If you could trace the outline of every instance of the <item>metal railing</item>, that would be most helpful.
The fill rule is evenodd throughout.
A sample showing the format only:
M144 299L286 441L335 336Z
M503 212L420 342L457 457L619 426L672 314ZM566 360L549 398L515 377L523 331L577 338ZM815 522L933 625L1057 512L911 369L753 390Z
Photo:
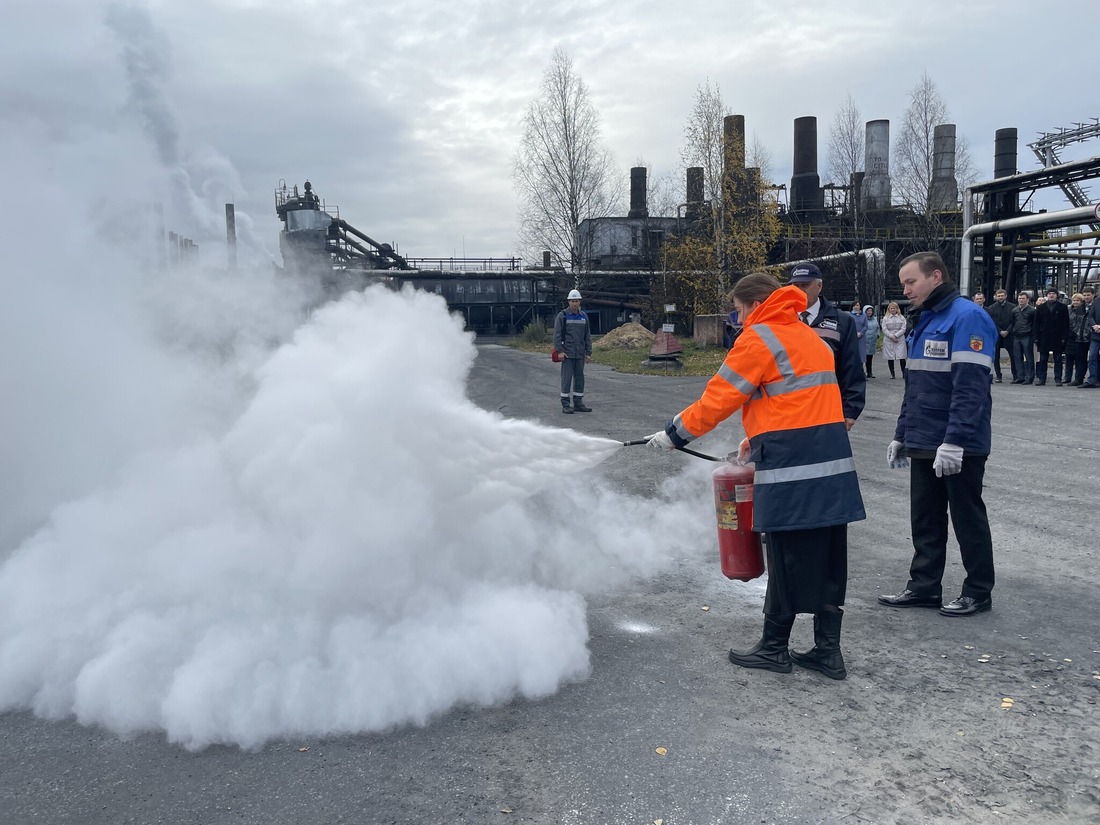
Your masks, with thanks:
M522 259L514 257L510 258L477 258L455 257L406 257L408 264L415 269L435 269L447 271L519 271L522 267Z

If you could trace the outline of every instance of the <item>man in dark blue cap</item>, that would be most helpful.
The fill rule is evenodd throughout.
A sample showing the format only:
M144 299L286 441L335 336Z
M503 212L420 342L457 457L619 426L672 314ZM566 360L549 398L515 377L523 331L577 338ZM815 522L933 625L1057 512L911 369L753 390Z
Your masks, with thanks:
M807 296L808 307L801 317L833 351L836 375L841 393L844 417L848 430L852 427L864 408L866 396L866 375L860 355L858 338L854 320L850 313L840 311L836 305L821 296L822 286L822 275L817 266L811 263L800 263L793 266L789 274L788 283L799 287Z

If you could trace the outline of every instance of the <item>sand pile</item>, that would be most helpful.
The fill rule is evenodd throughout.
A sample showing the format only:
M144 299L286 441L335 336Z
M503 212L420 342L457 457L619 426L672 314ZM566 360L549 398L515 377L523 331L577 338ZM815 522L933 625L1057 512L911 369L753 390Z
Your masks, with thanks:
M653 343L655 334L639 324L635 323L627 323L609 332L593 343L593 349L649 349Z

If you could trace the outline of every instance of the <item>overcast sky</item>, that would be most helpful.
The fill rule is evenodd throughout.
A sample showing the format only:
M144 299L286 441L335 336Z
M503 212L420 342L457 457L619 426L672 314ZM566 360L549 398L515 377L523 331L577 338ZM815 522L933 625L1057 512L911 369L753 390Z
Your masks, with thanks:
M115 142L169 172L169 183L150 175L147 199L167 202L170 226L199 240L205 262L221 265L221 204L234 199L256 235L245 242L245 257L277 257L279 224L271 204L276 184L311 179L321 197L361 230L409 255L507 256L515 251L515 204L509 171L524 108L533 97L555 45L564 46L591 92L626 185L629 167L642 158L659 174L682 179L678 151L696 87L709 79L770 150L778 182L789 182L794 117L819 117L819 165L824 168L827 125L849 91L867 118L900 119L908 91L926 70L936 81L984 179L991 174L993 131L1009 125L1020 129L1022 170L1036 166L1024 144L1042 131L1100 115L1085 67L1100 15L1096 0L1061 1L1051 23L1031 0L926 0L889 3L855 0L810 4L788 0L689 0L671 5L630 0L545 3L528 0L398 0L364 3L359 0L151 0L133 7L80 0L7 0L0 36L0 121L4 129L29 130L38 142ZM181 169L209 209L203 218L170 191ZM1067 157L1098 153L1094 146L1068 151Z

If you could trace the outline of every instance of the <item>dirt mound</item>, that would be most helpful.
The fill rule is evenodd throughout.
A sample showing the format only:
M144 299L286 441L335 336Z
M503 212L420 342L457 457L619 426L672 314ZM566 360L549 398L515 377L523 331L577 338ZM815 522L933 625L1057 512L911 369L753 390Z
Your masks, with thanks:
M653 343L655 334L639 324L635 323L627 323L609 332L593 343L593 349L649 349Z

